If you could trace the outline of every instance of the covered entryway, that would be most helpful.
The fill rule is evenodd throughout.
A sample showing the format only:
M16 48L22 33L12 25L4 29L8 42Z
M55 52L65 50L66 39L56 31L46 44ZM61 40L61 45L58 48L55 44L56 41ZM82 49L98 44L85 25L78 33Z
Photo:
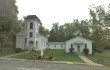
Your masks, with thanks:
M74 45L76 48L76 53L78 54L82 54L84 49L84 42L80 41L76 41L75 40Z
M28 50L32 50L33 48L34 42L33 41L29 41L29 45Z
M74 49L74 52L79 53L83 53L84 49L84 48L88 48L89 50L89 54L92 54L92 42L94 42L90 40L80 36L78 36L76 37L66 41L66 45L65 48L66 46L66 51L67 53L70 52L71 44L74 44L72 45Z
M78 45L77 48L77 52L80 53L80 45Z

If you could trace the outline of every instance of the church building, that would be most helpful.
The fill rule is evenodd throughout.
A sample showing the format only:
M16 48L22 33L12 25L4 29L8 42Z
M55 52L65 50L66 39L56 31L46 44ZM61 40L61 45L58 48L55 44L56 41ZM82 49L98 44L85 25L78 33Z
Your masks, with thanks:
M20 31L20 32L16 34L16 48L20 48L24 49L25 42L24 44L25 40L26 42L26 48L27 50L31 50L34 49L35 50L46 49L47 44L48 40L49 39L45 36L39 33L39 26L41 23L40 19L35 15L30 15L25 18L26 24L26 25L25 29Z
M92 54L92 42L94 41L85 38L81 36L77 36L71 39L64 42L48 42L48 37L45 36L39 33L39 26L41 23L40 19L35 15L30 15L25 18L26 24L26 25L25 29L20 31L20 32L16 34L16 48L19 48L24 49L24 44L26 46L25 48L28 50L33 50L31 49L38 50L53 49L64 49L66 53L70 52L69 48L70 49L72 46L74 49L73 53L74 52L79 53L83 53L83 50L86 48L90 49L89 50L89 54Z

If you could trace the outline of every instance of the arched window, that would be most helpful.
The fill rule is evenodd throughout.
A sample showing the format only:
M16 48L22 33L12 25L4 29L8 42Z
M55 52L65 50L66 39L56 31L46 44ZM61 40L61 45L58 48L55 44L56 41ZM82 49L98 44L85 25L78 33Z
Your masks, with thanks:
M33 29L33 23L31 21L30 25L30 29Z

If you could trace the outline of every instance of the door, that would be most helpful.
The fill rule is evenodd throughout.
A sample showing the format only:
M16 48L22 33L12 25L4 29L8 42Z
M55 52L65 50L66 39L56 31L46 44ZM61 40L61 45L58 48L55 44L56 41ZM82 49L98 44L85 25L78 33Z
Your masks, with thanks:
M33 41L29 41L29 45L28 50L32 50L33 48L33 43L34 45Z
M77 48L77 52L80 52L80 45L78 45Z

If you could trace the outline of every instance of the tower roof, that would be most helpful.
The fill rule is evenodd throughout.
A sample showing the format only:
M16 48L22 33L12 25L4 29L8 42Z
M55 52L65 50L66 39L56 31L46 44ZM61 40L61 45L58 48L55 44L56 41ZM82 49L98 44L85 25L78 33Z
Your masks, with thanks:
M35 15L29 15L24 19L35 19L41 23L40 19Z

